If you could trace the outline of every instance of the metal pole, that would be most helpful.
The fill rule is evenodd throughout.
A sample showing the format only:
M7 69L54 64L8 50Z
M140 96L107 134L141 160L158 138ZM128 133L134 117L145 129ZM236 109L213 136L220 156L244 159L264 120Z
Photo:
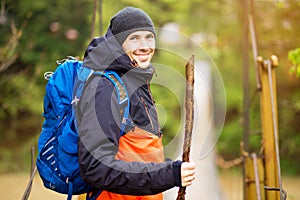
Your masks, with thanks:
M258 69L258 64L257 60L258 56L258 51L256 33L255 21L254 10L254 4L253 0L250 0L250 6L249 23L249 27L251 39L253 55L253 58L256 71L256 86L257 90L261 90L261 86L259 74Z
M242 142L243 151L248 152L249 152L249 141L248 143L249 135L249 82L248 78L249 62L249 54L248 49L249 51L248 30L248 25L249 9L248 0L242 0L240 6L241 4L241 24L243 28L242 31L242 50L243 72L243 138L242 136L243 144ZM246 164L244 160L243 167L243 190L244 192L243 196L244 200L246 200L246 196L247 186L245 178L246 178L245 173L246 175Z
M280 192L280 199L283 200L283 193L281 175L280 164L279 147L278 142L279 144L277 126L277 122L275 114L275 107L273 90L272 71L272 61L270 60L265 61L267 62L266 64L268 68L268 74L270 89L270 96L272 111L272 116L274 139L275 145L276 159L276 163L278 179Z
M242 0L242 5L244 9L244 11L242 15L243 31L242 55L243 61L243 93L244 91L243 98L243 126L244 124L243 137L244 149L247 153L249 150L249 141L248 143L249 135L249 50L248 29L249 9L248 1Z
M261 200L260 186L259 173L257 161L257 157L255 153L251 154L253 161L253 165L255 178L256 192L257 196L257 200Z

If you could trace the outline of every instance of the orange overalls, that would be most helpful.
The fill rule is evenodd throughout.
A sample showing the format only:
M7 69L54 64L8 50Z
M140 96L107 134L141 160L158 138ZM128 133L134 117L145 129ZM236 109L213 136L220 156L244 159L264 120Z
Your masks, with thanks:
M123 160L129 162L154 162L158 163L163 162L164 158L163 152L162 137L158 137L158 136L148 132L136 126L135 128L121 137L119 141L119 150L115 157L118 159ZM97 198L97 200L163 200L163 196L162 193L156 194L157 195L138 196L124 195L113 193L107 191L103 191Z

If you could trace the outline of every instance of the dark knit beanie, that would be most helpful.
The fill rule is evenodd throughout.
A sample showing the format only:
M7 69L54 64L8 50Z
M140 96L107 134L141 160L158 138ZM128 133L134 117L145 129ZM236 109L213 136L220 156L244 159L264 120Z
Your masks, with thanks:
M111 20L110 23L110 28L118 43L122 45L125 40L127 36L136 31L149 31L156 35L153 23L150 17L142 10L137 8L131 7L126 7L118 12Z

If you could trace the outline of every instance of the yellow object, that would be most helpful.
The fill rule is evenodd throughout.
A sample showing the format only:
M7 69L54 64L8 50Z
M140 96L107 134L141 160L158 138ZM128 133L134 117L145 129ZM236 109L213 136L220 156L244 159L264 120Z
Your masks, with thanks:
M244 163L245 161L245 180L246 184L245 193L245 200L265 200L264 181L264 170L263 163L262 159L258 157L254 153L250 156L246 157Z
M275 139L275 134L273 133L278 133L277 118L278 120L277 111L277 104L276 85L276 81L275 76L274 67L278 66L278 62L277 57L272 56L272 59L263 61L260 62L259 73L262 88L261 89L260 99L261 105L261 116L262 132L263 144L262 142L264 158L265 178L265 186L275 188L279 188L278 173L277 163L276 156L276 143L279 143ZM278 192L266 190L266 200L280 200L280 193ZM269 80L271 76L271 81ZM271 65L271 67L268 66Z

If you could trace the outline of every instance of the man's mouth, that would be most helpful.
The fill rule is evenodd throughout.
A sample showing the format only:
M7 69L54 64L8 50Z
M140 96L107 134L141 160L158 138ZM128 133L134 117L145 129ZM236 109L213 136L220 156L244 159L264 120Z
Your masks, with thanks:
M140 61L144 62L147 61L149 58L149 54L137 54L135 55L139 60Z

